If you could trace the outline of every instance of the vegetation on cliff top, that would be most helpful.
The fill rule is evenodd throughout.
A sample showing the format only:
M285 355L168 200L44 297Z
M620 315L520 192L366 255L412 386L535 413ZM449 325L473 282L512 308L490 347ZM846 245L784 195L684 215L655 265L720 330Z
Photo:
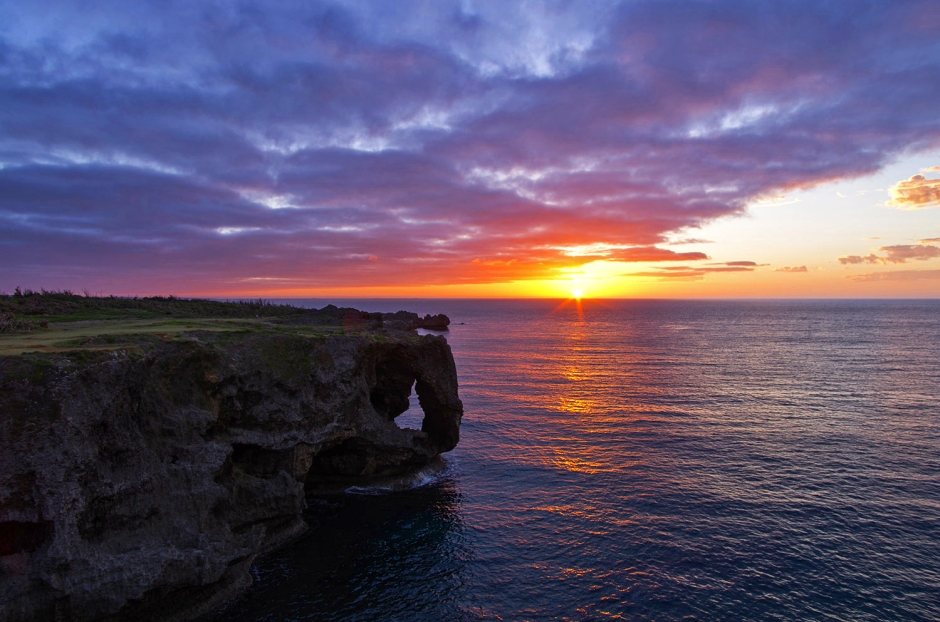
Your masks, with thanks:
M69 291L20 291L18 287L13 295L0 295L0 315L12 315L20 321L41 322L64 322L88 320L179 318L247 318L264 317L313 320L326 324L341 321L348 312L360 314L356 309L339 309L331 305L321 310L301 308L285 304L276 304L260 299L256 300L229 302L201 299L186 299L173 296L132 297L77 295Z
M369 313L350 308L340 308L330 305L318 310L273 303L263 300L228 302L160 296L140 298L78 295L68 291L19 291L11 295L0 295L0 355L20 354L27 351L58 352L84 349L146 348L148 343L156 339L179 339L198 331L225 332L273 332L323 337L339 333L371 331L382 327L409 328L418 315L402 311L395 314Z

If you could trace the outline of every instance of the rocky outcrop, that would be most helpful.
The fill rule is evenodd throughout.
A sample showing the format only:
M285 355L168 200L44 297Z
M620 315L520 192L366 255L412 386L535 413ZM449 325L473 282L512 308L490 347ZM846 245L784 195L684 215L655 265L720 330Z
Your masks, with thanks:
M450 323L449 317L443 314L434 315L426 314L423 318L419 317L415 322L413 328L421 328L439 331L447 331Z
M139 350L0 357L0 621L189 619L249 583L248 568L257 554L302 533L305 492L345 480L394 475L420 466L456 445L462 413L454 361L444 338L388 331L316 338L279 332L193 333L169 342L155 338ZM393 420L406 409L413 386L425 415L421 430L400 429Z

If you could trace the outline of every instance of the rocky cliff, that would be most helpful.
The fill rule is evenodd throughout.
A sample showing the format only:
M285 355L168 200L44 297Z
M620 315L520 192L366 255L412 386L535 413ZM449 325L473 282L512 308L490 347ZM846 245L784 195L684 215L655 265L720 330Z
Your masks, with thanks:
M444 338L381 330L329 335L294 334L284 330L248 330L231 332L207 331L139 338L133 347L0 356L0 621L41 620L183 620L199 614L250 582L248 570L256 555L304 531L305 491L345 481L398 473L418 467L456 445L462 412L453 357ZM399 429L394 420L406 407L413 386L425 414L421 430Z

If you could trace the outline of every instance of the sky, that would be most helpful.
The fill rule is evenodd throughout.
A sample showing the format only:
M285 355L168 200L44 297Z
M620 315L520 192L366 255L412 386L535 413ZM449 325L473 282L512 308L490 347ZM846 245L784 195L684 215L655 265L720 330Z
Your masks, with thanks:
M236 297L565 297L576 289L591 297L940 297L940 2L872 1L455 1L61 2L0 0L0 288L65 289L101 294Z

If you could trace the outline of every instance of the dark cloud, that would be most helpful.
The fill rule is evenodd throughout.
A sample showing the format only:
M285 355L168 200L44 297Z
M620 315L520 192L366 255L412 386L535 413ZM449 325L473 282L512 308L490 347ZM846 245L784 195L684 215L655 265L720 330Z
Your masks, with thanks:
M676 253L661 247L713 219L741 213L748 202L779 191L872 172L901 153L940 145L940 117L928 102L940 101L940 30L919 16L934 9L930 2L874 2L858 5L800 2L758 3L726 0L711 3L641 2L491 4L469 11L461 2L249 2L228 4L116 2L5 5L0 12L0 256L4 267L2 285L84 286L144 292L248 287L489 282L548 276L599 259L633 262L706 260L704 253ZM753 262L730 262L722 267L651 272L661 276L754 267ZM884 261L923 259L897 247L883 247Z

